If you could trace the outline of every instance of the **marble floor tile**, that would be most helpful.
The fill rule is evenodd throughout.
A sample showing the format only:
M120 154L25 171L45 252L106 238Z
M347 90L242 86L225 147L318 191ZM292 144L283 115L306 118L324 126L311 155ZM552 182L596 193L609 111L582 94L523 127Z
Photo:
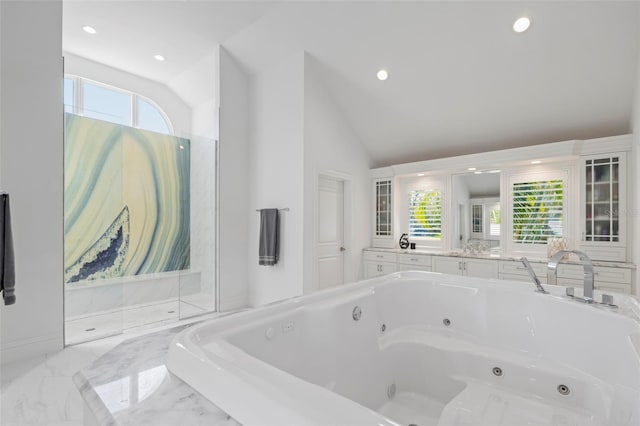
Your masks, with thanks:
M3 426L26 425L82 425L83 415L83 400L71 378L75 373L118 344L127 337L121 335L99 341L68 347L61 351L47 355L3 365L0 374L0 422Z

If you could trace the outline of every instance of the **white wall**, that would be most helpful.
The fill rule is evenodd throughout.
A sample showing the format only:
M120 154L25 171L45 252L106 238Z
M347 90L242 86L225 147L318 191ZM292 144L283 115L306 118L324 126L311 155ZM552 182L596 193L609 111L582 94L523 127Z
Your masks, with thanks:
M165 85L91 60L65 52L65 74L77 76L102 83L139 94L156 103L167 115L173 126L174 132L177 136L189 137L191 133L191 108L184 100Z
M1 15L1 63L0 158L0 189L10 193L11 201L16 263L16 305L0 306L0 352L3 363L63 348L63 196L62 49L62 2L58 0L0 3Z
M216 153L215 144L219 137L217 100L215 96L218 84L218 51L216 47L207 57L212 60L201 61L198 65L198 72L190 84L198 83L200 90L200 94L197 98L187 97L195 102L191 110L191 208L190 212L191 228L191 269L200 272L201 280L201 292L211 296L202 307L208 310L215 308L215 282L216 278L215 265L215 237L216 233L215 222L216 179L215 160ZM181 279L181 295L186 290ZM185 97L185 86L180 91Z
M248 263L250 288L249 303L254 306L303 294L303 226L304 206L303 202L304 86L304 54L300 52L255 76L251 82L251 121L252 127L250 157L250 169L252 173L250 184L248 251ZM264 208L286 208L291 210L280 213L280 253L278 265L272 266L258 266L259 214L254 210Z
M349 216L345 218L345 223L350 224L350 232L345 235L345 263L347 264L345 282L352 282L362 278L362 249L369 246L371 230L371 183L369 171L371 164L369 155L324 86L318 74L313 58L305 54L304 73L304 240L304 294L317 289L316 265L315 254L317 235L317 180L320 173L329 171L349 177L346 206L351 206L344 212Z
M244 306L248 303L248 275L246 262L248 245L247 221L256 214L247 196L249 189L249 176L253 170L249 162L249 89L248 80L240 66L224 48L220 47L218 51L219 55L219 85L217 91L219 95L219 187L218 236L219 246L218 281L221 312Z

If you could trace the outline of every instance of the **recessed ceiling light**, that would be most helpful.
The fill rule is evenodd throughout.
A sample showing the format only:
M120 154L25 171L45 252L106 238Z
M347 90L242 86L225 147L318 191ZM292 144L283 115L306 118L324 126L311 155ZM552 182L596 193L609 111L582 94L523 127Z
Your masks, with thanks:
M386 70L382 69L377 72L377 78L381 81L387 80L388 76L388 72Z
M501 170L492 170L487 173L500 173Z
M471 167L466 170L470 171L474 171L477 169L475 167Z
M425 175L424 173L419 173L416 175L421 177Z
M535 160L531 161L531 164L540 164L541 162L541 160Z
M97 31L94 27L86 25L88 26L82 26L83 31L84 31L89 34L96 34L97 32Z
M474 174L482 174L482 171L475 171Z
M165 61L165 57L161 55L157 54L152 57L158 61Z
M527 17L521 17L516 20L513 25L513 30L518 33L521 33L527 30L530 26L531 22L529 18Z

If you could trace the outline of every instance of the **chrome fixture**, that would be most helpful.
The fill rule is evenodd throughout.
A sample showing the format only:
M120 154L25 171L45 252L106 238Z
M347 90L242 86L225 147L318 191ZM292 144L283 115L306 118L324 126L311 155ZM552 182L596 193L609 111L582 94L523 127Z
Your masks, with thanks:
M557 387L557 389L560 394L565 396L570 394L570 389L567 385L561 384Z
M587 254L578 250L561 250L551 257L548 263L548 283L551 284L556 285L557 281L557 269L558 265L565 256L572 253L578 255L579 258L583 265L583 298L579 298L572 295L573 291L567 291L567 295L572 297L585 303L593 303L594 279L594 272L592 262Z
M536 287L536 291L545 294L549 293L543 288L541 284L528 260L526 257L523 257L520 259L527 271L534 283Z
M362 311L360 307L359 306L355 306L353 309L352 313L352 317L354 321L359 321L361 317L362 313Z

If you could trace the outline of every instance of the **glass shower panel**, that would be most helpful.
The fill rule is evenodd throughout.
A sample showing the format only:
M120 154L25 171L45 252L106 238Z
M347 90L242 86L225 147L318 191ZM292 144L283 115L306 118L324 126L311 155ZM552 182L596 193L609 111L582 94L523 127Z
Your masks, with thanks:
M129 212L125 204L123 186L123 154L122 129L112 123L65 113L64 158L64 240L65 344L72 344L121 333L124 326L123 306L125 301L123 281L121 274L128 245Z
M180 318L185 318L216 311L215 238L216 198L216 140L200 137L192 137L189 142L190 164L190 187L188 196L189 202L182 205L190 211L190 267L180 272L180 289L179 300Z

